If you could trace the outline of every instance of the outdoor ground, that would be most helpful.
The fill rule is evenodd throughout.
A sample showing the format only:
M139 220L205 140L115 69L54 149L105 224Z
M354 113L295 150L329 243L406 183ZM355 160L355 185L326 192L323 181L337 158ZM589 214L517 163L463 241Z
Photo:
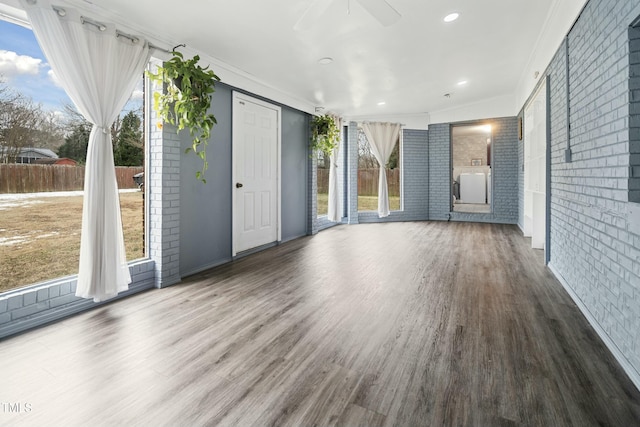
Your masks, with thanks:
M82 195L50 197L37 197L21 198L18 194L16 199L0 197L0 292L77 273L79 254L82 211ZM126 250L128 260L135 260L143 257L142 193L138 191L120 193L120 199ZM359 211L377 211L377 196L359 196ZM327 215L327 194L318 194L318 215ZM400 210L400 197L390 196L390 210Z
M78 266L83 199L81 195L58 197L41 197L11 200L0 199L0 292L52 279L77 273ZM133 260L143 257L143 229L142 192L121 192L120 199L127 259Z
M358 196L358 211L377 211L378 207L378 200L377 196ZM328 193L318 193L317 200L317 216L326 215L328 211L327 207L328 205ZM400 196L389 196L390 211L400 210Z

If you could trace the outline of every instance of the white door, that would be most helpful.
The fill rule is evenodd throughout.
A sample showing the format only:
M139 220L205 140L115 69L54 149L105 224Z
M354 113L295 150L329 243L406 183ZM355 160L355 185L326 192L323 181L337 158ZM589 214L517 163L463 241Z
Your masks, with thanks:
M233 99L233 198L233 255L243 251L280 240L280 108L245 95L234 92Z
M545 244L546 222L546 146L547 128L546 97L546 83L543 83L530 102L525 108L524 169L524 236L531 236L533 248L543 249Z

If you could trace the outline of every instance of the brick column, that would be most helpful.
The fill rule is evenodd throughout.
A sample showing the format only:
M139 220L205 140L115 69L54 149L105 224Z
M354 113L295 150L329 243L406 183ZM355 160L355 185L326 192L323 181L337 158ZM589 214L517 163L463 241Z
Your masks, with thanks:
M348 170L347 173L347 199L348 203L347 210L348 224L356 224L359 222L358 215L358 128L356 122L349 122L347 136L348 134L347 159Z
M153 108L149 108L149 153L148 172L149 236L149 257L155 261L155 287L162 288L180 282L179 265L180 227L179 219L180 211L180 158L181 152L180 141L174 127L165 123L159 128L161 121ZM158 89L157 85L151 84L150 93Z

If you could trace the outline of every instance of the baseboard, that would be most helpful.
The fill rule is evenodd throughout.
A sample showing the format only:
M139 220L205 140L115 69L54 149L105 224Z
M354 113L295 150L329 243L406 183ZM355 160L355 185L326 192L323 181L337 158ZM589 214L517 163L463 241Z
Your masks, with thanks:
M591 325L610 351L639 391L640 391L640 373L626 358L622 352L612 340L590 312L586 306L569 285L559 272L554 267L550 262L547 266L569 294L589 323Z
M228 263L233 261L233 258L223 258L225 259L218 260L212 263L207 264L181 273L180 275L183 279L194 275L214 268Z

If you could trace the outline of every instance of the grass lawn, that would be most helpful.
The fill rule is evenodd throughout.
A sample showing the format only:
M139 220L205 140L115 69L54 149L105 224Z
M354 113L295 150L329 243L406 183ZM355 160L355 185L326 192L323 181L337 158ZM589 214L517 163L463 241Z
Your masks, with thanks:
M358 211L377 211L378 207L378 196L358 196ZM317 207L318 216L326 215L328 211L327 207L328 205L328 194L324 193L318 193L317 201L318 209ZM400 210L400 196L390 196L389 199L390 210L393 211Z
M0 209L0 292L60 277L77 273L79 256L83 198L79 196L73 197L51 197L21 201L17 206ZM143 258L143 234L142 193L138 192L120 193L120 200L126 250L128 260Z

